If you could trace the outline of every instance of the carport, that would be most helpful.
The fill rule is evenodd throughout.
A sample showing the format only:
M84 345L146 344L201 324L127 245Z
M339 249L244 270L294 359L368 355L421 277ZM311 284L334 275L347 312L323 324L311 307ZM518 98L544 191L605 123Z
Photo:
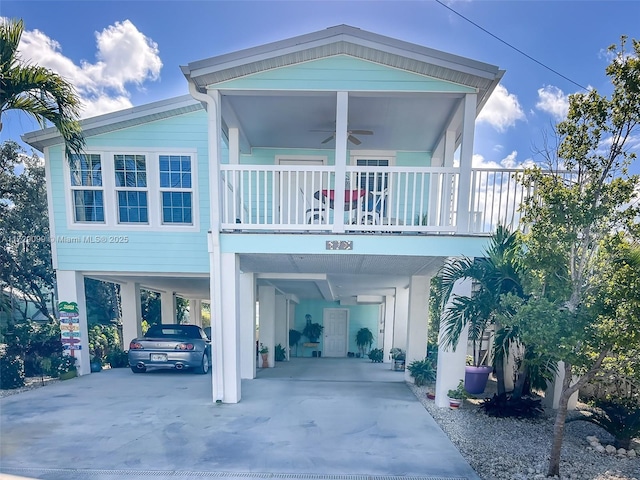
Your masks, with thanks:
M379 476L408 479L479 479L402 380L402 374L391 371L388 364L373 364L361 359L300 358L259 373L257 379L242 382L247 394L240 403L214 405L211 401L211 382L205 377L184 372L158 371L136 376L127 369L115 369L77 378L1 399L0 428L1 472L50 480L200 477L235 478L341 479L356 480Z

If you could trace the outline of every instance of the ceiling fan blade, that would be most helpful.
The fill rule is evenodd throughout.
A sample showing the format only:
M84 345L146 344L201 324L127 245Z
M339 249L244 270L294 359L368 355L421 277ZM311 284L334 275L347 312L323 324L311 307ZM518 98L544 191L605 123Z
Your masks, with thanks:
M353 134L364 135L373 135L373 131L369 130L352 130L349 132Z
M358 139L355 137L351 135L349 135L348 138L348 140L352 142L352 143L356 145L360 145L362 142Z
M323 144L328 143L330 141L335 137L335 134L333 134L327 138L323 141L320 143Z

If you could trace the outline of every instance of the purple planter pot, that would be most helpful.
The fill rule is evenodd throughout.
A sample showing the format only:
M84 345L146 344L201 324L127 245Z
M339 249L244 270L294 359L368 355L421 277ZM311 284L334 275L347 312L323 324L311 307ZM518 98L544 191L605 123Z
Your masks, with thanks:
M488 366L482 366L478 367L470 366L465 366L465 379L464 386L466 391L471 394L480 394L484 392L489 376L492 371L492 367Z

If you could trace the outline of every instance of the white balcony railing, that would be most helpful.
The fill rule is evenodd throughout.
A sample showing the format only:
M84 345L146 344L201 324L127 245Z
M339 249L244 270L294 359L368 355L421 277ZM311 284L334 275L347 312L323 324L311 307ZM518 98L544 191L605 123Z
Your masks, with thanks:
M347 166L343 210L336 210L342 202L335 188L335 166L250 165L221 165L221 229L225 231L243 230L282 231L432 233L454 233L491 234L499 222L517 229L520 216L518 207L527 194L517 182L514 175L518 170L496 169L472 169L469 213L469 225L457 225L459 169L436 167L369 167Z

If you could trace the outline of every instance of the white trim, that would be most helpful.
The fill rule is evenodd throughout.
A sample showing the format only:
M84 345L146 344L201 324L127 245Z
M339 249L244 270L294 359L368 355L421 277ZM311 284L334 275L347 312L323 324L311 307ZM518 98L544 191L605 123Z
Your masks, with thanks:
M276 164L280 164L281 160L289 161L293 160L297 160L303 162L308 161L314 161L321 160L323 165L328 165L328 156L324 155L276 155L275 160ZM301 163L302 166L305 163Z
M99 154L101 158L102 185L104 208L104 222L99 223L83 222L76 222L74 207L69 164L65 161L63 165L63 175L64 179L66 220L68 230L88 230L133 231L194 232L200 230L198 178L198 152L196 148L128 147L108 147L92 146L83 152L88 155ZM192 224L180 224L162 223L162 213L159 177L159 155L182 155L191 157L192 192ZM148 223L119 223L118 219L115 177L114 155L124 154L145 155L147 179L147 187L136 188L135 190L146 191L148 204Z
M45 184L47 196L47 202L50 238L56 238L55 218L53 202L53 194L52 177L50 157L50 150L48 146L44 150L45 165L44 163L45 171ZM54 270L58 270L57 251L56 241L50 242L51 247L52 265ZM68 163L65 158L65 163Z
M397 151L371 150L355 150L351 149L350 154L350 159L351 165L357 166L357 160L389 160L389 166L394 166L396 162Z

